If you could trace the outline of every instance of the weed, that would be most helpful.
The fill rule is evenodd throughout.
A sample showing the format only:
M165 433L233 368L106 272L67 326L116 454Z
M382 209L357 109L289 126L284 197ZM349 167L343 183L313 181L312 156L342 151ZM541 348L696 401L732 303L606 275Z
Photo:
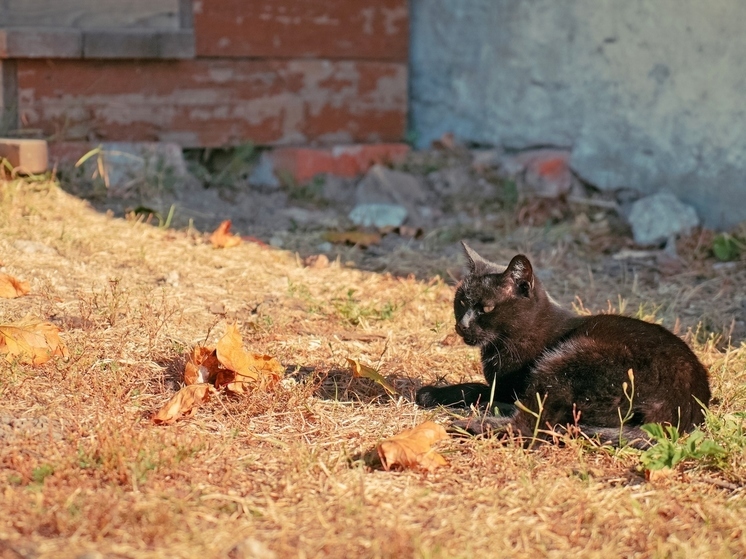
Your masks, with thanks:
M641 428L656 441L655 445L643 453L640 458L640 462L644 470L659 470L665 468L673 468L678 464L686 460L711 460L722 456L726 451L714 441L705 437L705 433L697 429L685 436L681 435L677 427L670 425L664 426L660 424L646 424Z
M713 239L712 246L712 252L718 260L725 261L730 261L738 259L741 254L746 247L746 241L733 235L726 233L720 233Z
M624 416L622 416L621 409L618 407L618 413L620 421L619 440L619 445L621 448L624 444L623 432L625 424L634 417L633 404L635 390L634 375L633 369L628 369L628 377L631 383L623 382L622 386L625 398L628 402L628 408Z
M335 299L332 301L337 312L344 319L351 324L356 326L368 319L379 320L391 320L399 307L398 305L389 301L384 302L380 307L366 305L362 304L354 297L355 289L349 288L344 299Z
M46 478L54 473L54 467L49 464L44 464L33 469L31 476L33 481L38 484L42 484Z

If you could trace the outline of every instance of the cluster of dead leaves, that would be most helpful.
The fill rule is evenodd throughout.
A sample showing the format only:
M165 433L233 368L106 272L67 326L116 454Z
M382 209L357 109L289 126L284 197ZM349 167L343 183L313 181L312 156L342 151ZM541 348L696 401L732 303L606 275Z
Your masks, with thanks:
M199 405L209 400L210 395L220 389L233 394L244 394L257 389L268 389L275 385L284 375L284 369L277 359L270 356L249 352L244 349L241 336L235 324L227 327L226 332L215 347L195 346L189 355L184 372L184 383L187 385L174 395L151 419L157 424L170 424L183 415L193 415Z
M59 337L59 327L30 315L15 323L0 324L0 353L9 362L17 362L36 366L45 363L55 356L68 357L69 353L65 345ZM30 290L29 283L18 279L7 274L0 274L0 298L15 298L27 295Z

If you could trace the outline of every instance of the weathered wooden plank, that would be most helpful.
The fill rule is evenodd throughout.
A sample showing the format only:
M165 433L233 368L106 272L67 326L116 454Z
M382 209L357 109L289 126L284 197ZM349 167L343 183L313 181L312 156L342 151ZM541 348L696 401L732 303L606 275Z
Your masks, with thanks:
M178 29L180 25L179 4L180 0L1 0L0 5L0 25L7 27L23 26L28 27L70 27L86 29L117 28L121 27Z
M19 111L26 126L40 129L56 139L126 141L171 141L186 146L211 146L234 145L250 140L262 144L287 144L371 142L402 140L405 131L407 92L406 64L362 61L294 60L198 60L186 61L50 61L18 60Z
M195 44L194 35L191 30L168 31L139 29L119 30L85 31L83 35L83 56L87 58L110 59L114 58L131 59L186 59L193 58L195 54Z
M76 29L66 28L36 28L16 27L12 28L0 29L0 58L80 58L82 54L82 32Z
M275 57L297 58L304 57L389 60L403 62L407 60L409 28L407 0L194 0L194 24L196 32L198 56Z

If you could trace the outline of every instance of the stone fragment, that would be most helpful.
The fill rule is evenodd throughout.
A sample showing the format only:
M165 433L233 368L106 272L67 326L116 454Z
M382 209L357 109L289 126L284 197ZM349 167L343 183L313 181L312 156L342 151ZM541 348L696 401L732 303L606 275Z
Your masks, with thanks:
M53 248L40 242L28 240L17 240L13 242L13 246L20 251L27 254L42 254L52 256L57 256L58 252Z
M429 197L423 181L418 177L411 174L390 169L381 165L374 165L358 184L355 193L355 200L357 204L382 204L397 205L404 208L412 225L420 226L424 215L420 208L426 207L429 202Z
M18 168L20 172L29 174L42 173L46 171L48 167L48 148L46 140L30 139L22 139L0 138L0 157L8 160L11 166Z
M478 172L482 172L489 168L495 168L499 166L503 157L503 153L501 149L498 149L478 149L472 150L472 160L471 165L474 170Z
M111 196L127 196L126 191L131 185L150 181L155 183L158 177L164 178L168 176L183 178L189 175L181 147L177 144L164 142L108 142L101 145L104 168L107 174ZM97 164L95 157L89 159L92 166Z
M569 166L570 152L557 150L542 150L527 158L526 170L524 179L527 187L540 196L550 198L557 198L570 192L573 184L573 176Z
M271 154L275 170L281 170L287 172L299 183L304 183L321 174L328 174L349 178L358 176L367 172L373 165L395 163L403 161L411 149L408 145L397 143L377 143L368 145L364 144L342 145L328 148L284 147L274 149Z
M632 205L629 213L628 220L633 232L634 239L637 244L645 246L661 244L673 236L680 234L685 234L700 223L698 216L694 208L681 202L677 197L668 192L660 192L636 201Z
M453 167L447 167L429 174L428 177L435 191L444 196L448 196L465 195L472 180L467 168L463 166L455 166Z
M349 214L349 218L354 224L364 227L375 227L381 229L389 227L395 228L401 226L407 218L408 213L406 208L400 205L395 204L375 203L358 204Z
M274 172L273 160L267 151L263 151L256 166L253 169L248 179L249 185L274 189L280 188L280 182Z

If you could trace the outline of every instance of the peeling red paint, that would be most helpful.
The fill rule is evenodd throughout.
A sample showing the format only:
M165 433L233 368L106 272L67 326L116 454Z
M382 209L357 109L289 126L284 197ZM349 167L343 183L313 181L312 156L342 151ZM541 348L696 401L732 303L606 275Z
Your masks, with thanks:
M341 59L370 59L406 62L408 54L409 18L407 0L272 0L199 0L199 10L194 11L194 23L196 34L198 56L263 57L281 57L285 58L318 57ZM250 17L236 17L243 13Z
M179 61L76 61L18 60L19 110L27 126L64 140L148 141L173 141L185 146L220 146L252 141L263 144L366 142L401 140L405 132L407 81L405 64L373 61L199 59Z

